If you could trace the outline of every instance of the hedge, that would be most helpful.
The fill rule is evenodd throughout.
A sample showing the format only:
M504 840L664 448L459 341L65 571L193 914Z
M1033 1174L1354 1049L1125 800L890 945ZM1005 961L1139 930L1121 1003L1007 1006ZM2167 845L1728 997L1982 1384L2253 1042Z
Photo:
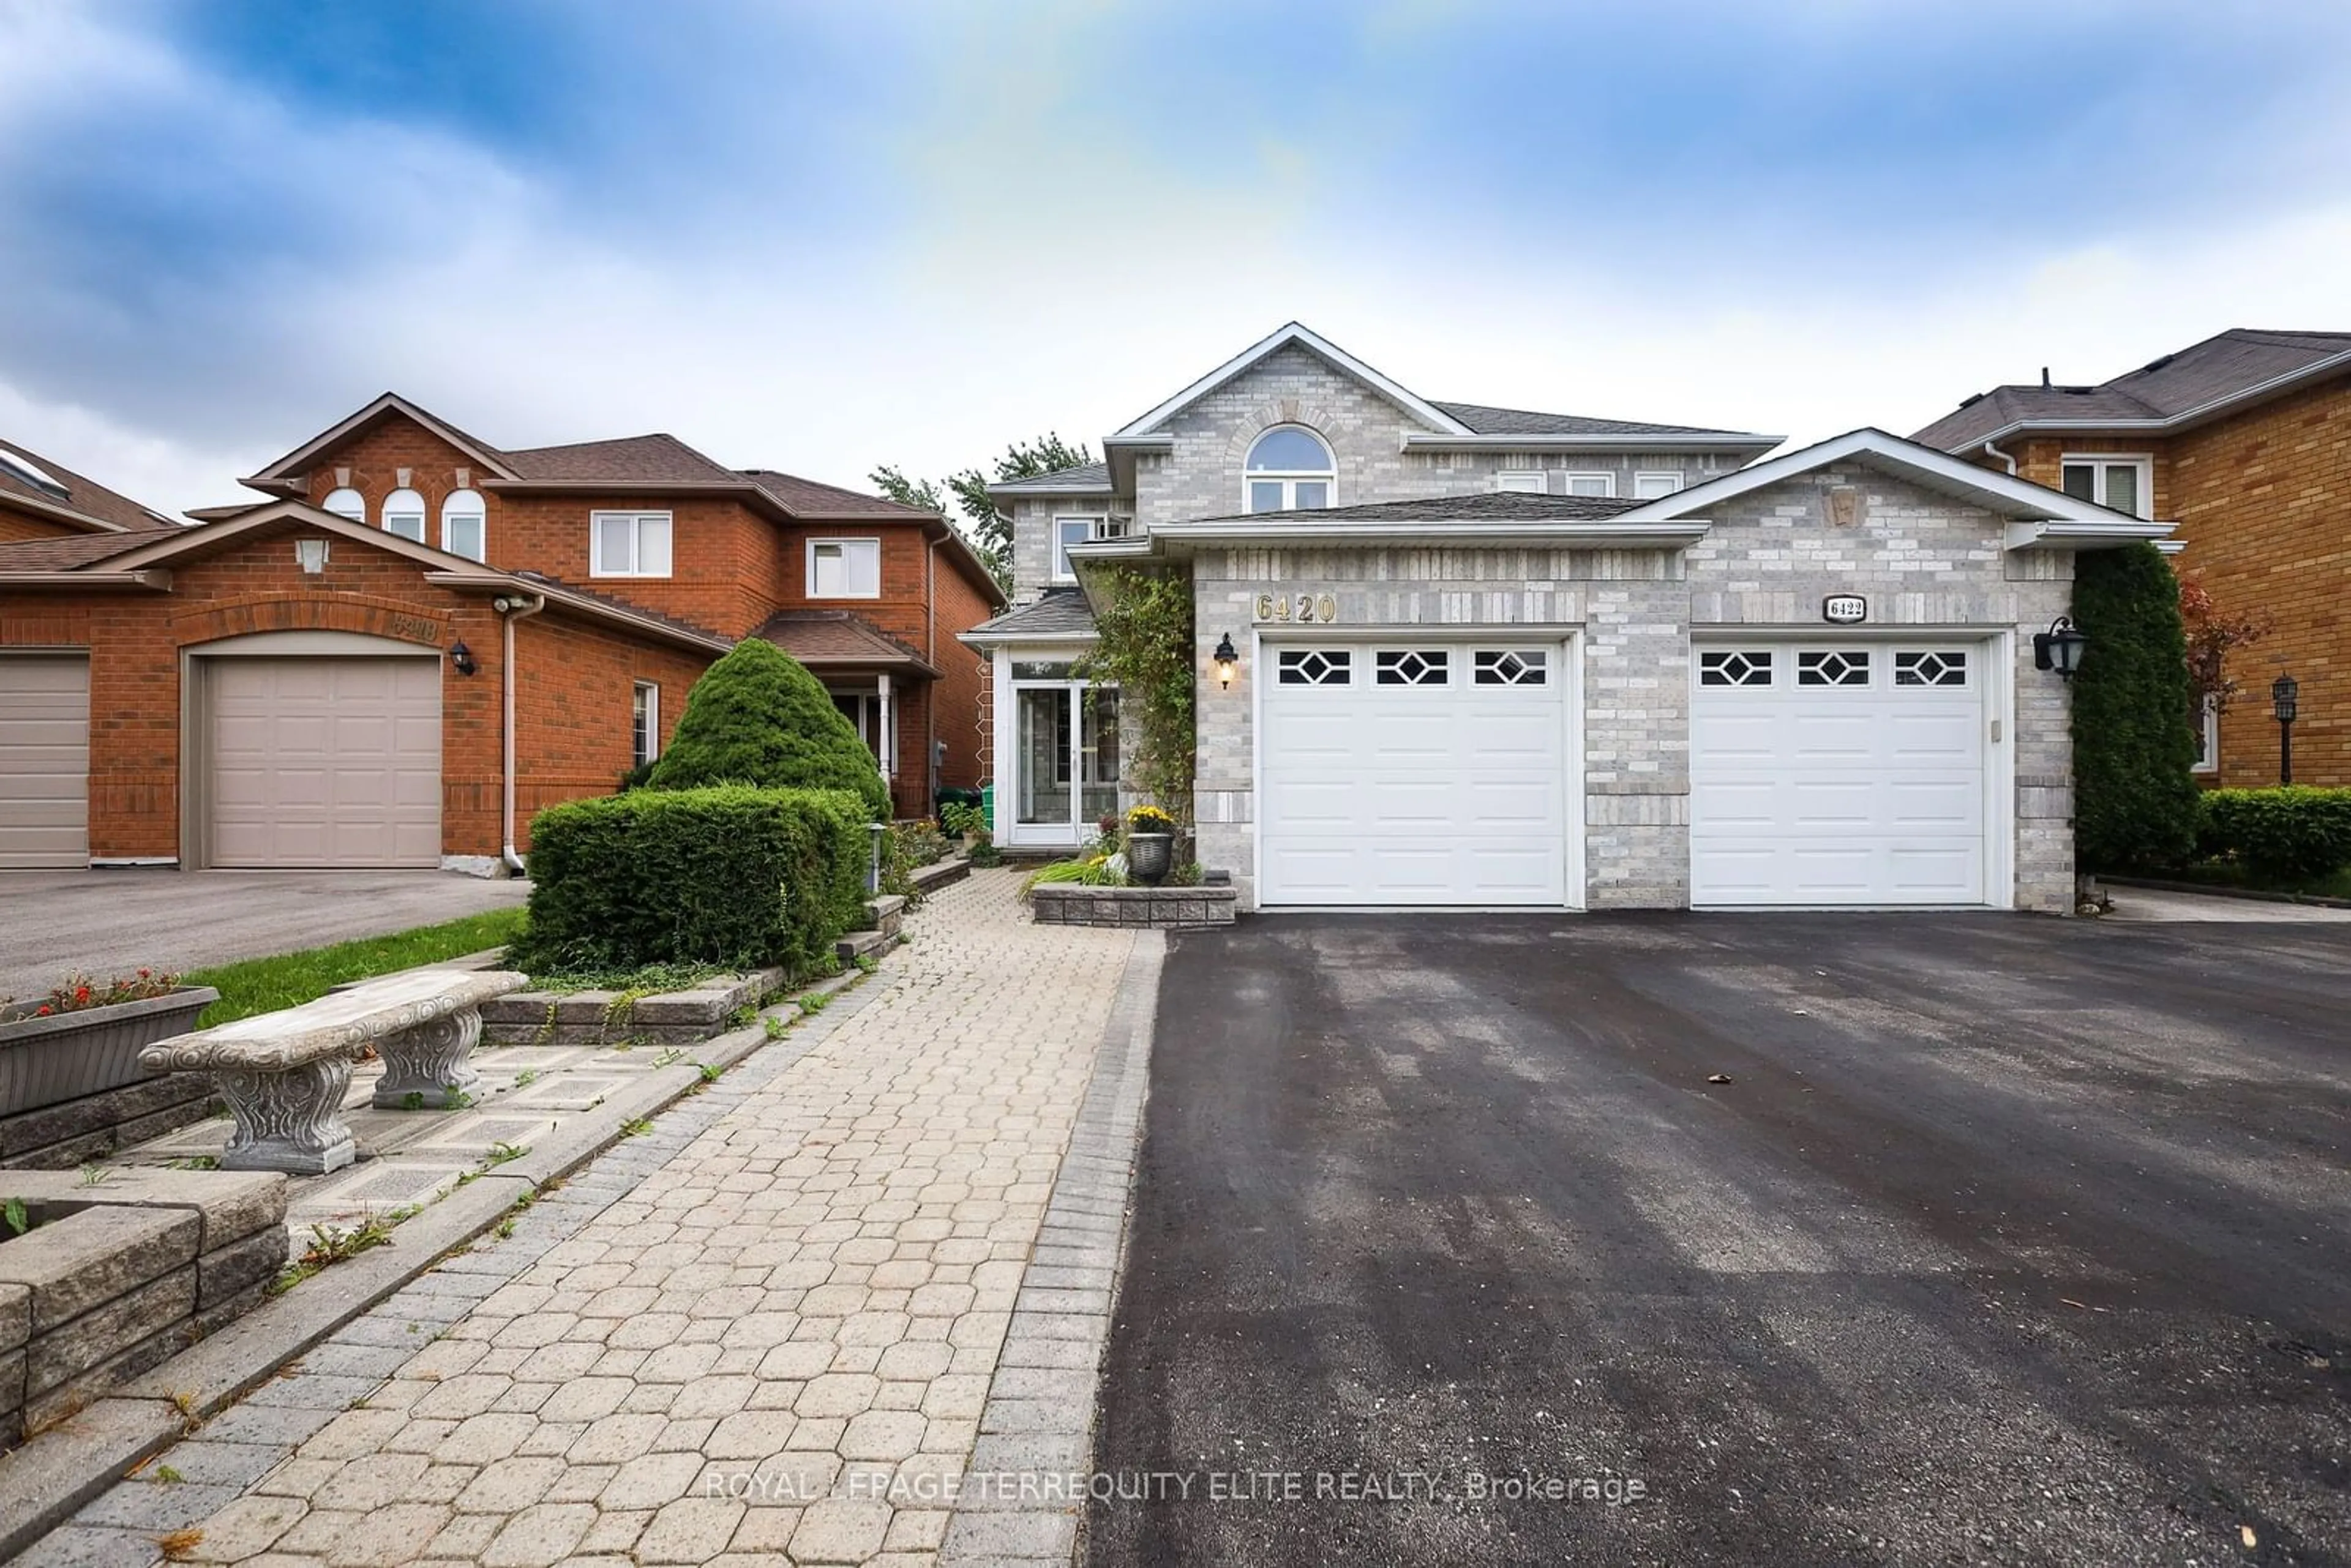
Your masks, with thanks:
M680 790L646 789L558 804L538 813L531 827L529 922L509 956L515 966L533 975L629 970L653 964L716 964L737 968L779 965L798 970L817 965L841 934L860 924L870 848L863 802L849 792L725 787Z
M2088 639L2071 692L2077 858L2085 871L2121 871L2177 865L2193 851L2197 829L2197 789L2190 772L2196 751L2178 581L2169 565L2150 544L2077 554L2072 616Z
M2269 788L2213 789L2202 795L2198 851L2207 859L2236 859L2261 878L2287 882L2321 879L2351 864L2351 789L2292 786Z
M680 789L734 783L776 788L849 790L863 802L872 821L887 821L892 804L873 754L823 687L805 667L770 643L747 638L710 667L694 685L668 747L653 768L648 782L654 789Z

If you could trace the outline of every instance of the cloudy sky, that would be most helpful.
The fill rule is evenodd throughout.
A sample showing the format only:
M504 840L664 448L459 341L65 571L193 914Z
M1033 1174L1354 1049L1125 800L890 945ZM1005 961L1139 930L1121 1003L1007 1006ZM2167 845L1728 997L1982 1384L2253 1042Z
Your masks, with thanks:
M665 428L720 458L856 484L879 461L935 474L1047 429L1094 440L1285 320L1298 318L1426 396L1819 436L1866 423L1907 432L1999 380L2101 380L2229 325L2351 329L2351 7L2335 0L1667 0L968 4L660 0L0 0L0 433L167 510L235 497L235 481L389 387L509 447Z

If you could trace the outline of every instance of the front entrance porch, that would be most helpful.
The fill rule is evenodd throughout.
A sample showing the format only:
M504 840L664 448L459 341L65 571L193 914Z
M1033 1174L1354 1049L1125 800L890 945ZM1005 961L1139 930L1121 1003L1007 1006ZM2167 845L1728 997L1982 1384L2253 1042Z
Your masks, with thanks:
M1099 820L1119 810L1120 744L1117 690L1090 685L1074 675L1074 662L1065 649L1044 657L1004 656L1000 662L997 814L997 841L1008 847L1075 848L1096 835Z

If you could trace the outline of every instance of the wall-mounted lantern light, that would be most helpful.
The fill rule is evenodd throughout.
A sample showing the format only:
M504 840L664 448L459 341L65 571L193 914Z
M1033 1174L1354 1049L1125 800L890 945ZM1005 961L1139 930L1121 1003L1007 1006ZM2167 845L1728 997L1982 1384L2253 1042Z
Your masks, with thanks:
M1238 655L1228 632L1222 634L1213 653L1217 680L1221 689L1230 690L1237 674Z
M452 664L459 674L470 677L476 673L478 666L470 650L462 638L453 645L449 652Z
M2271 687L2273 715L2280 727L2280 783L2286 786L2292 783L2291 728L2298 714L2298 682L2288 673L2280 676Z
M2045 671L2053 670L2068 681L2078 670L2083 652L2089 639L2067 616L2060 615L2046 632L2033 634L2034 668Z
M315 575L322 572L329 559L329 539L318 537L305 537L295 539L296 557L300 569L306 574Z

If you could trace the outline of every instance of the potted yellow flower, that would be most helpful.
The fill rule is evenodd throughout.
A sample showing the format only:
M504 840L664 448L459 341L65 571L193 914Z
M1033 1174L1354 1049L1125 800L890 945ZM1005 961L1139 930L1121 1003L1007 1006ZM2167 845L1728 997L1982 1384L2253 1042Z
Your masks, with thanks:
M1172 869L1176 822L1171 815L1156 806L1145 804L1132 809L1126 815L1127 839L1125 849L1128 869L1134 881L1145 886L1158 886Z

